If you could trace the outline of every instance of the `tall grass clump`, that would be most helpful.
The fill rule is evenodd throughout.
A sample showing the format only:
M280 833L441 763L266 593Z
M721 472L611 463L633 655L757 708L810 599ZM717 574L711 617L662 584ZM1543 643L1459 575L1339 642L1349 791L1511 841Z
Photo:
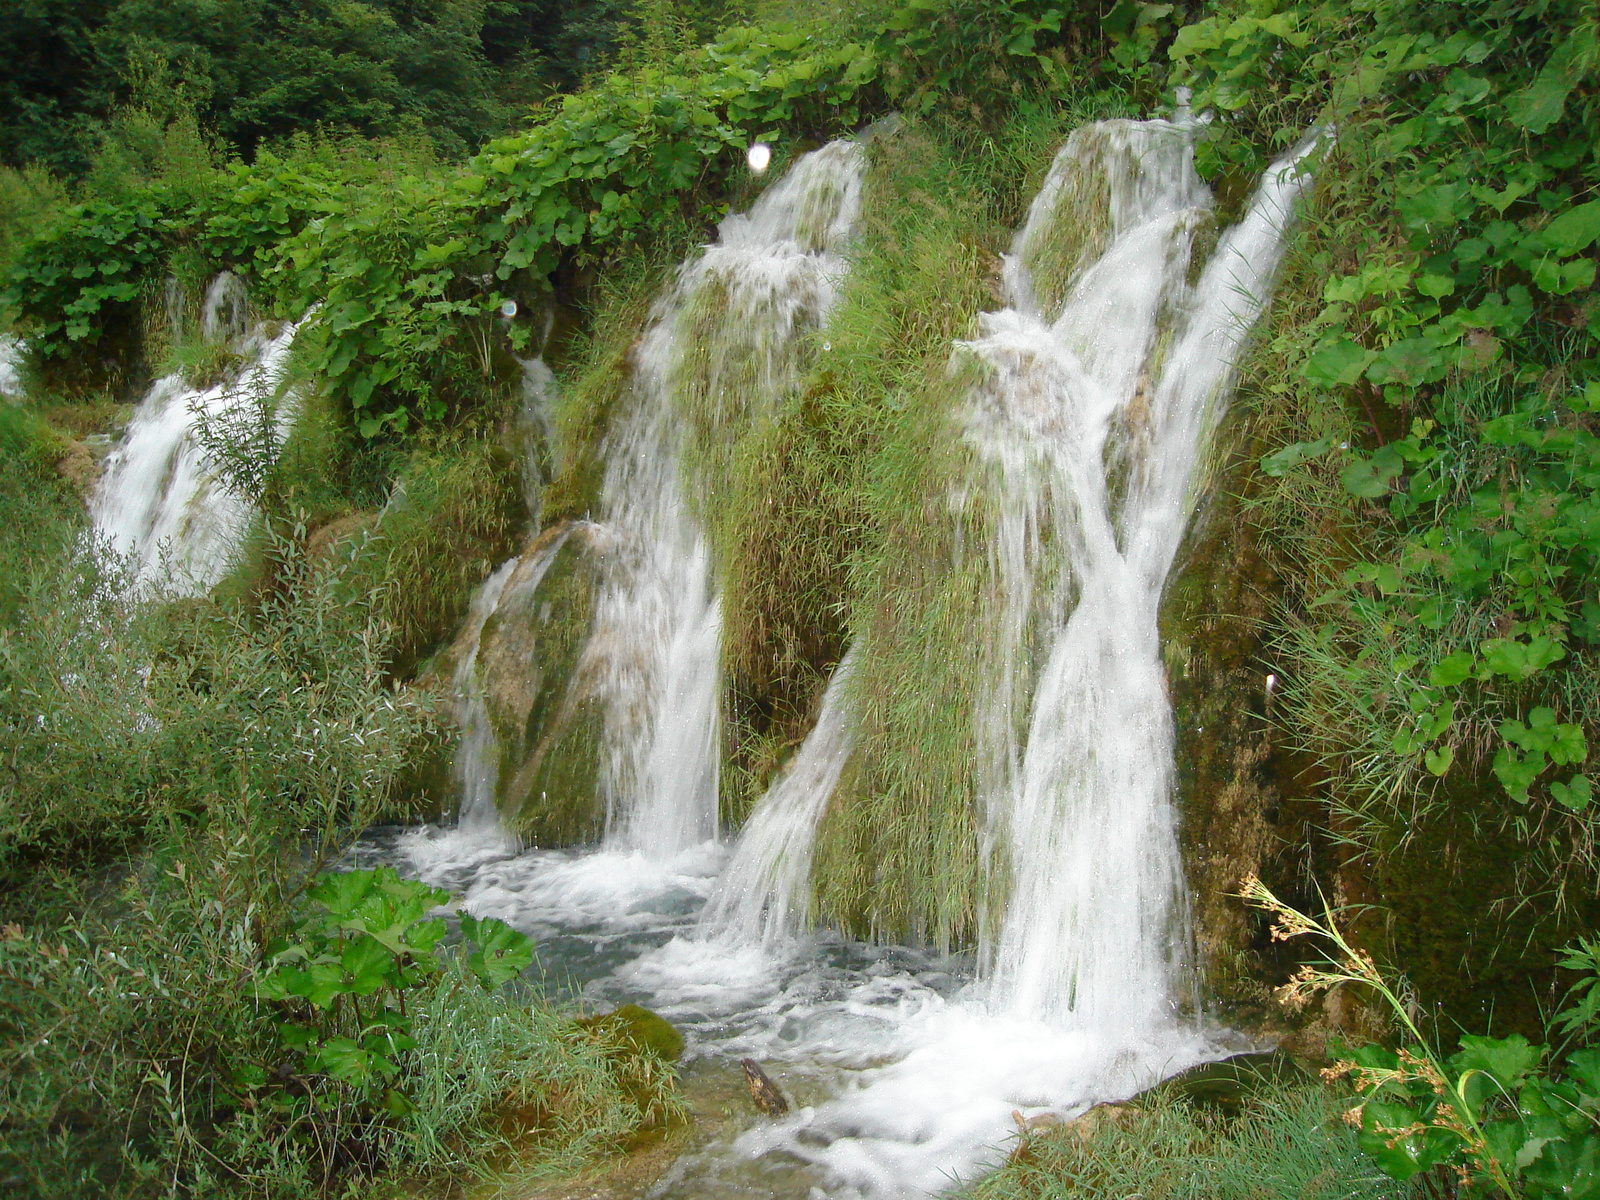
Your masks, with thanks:
M984 174L986 163L962 152L965 130L922 122L874 145L860 245L811 387L798 398L787 427L805 466L761 481L786 519L766 540L781 548L797 515L805 538L822 542L794 563L817 572L773 591L768 626L815 624L817 609L843 623L842 639L862 646L852 688L861 738L819 835L815 891L822 916L861 934L925 939L945 946L973 936L982 882L973 791L973 681L980 677L972 615L980 610L985 557L973 540L978 526L960 498L972 470L957 424L964 382L949 371L953 342L974 332L977 311L997 305L998 258L1018 209L1017 194ZM1039 125L1058 129L1071 118L1044 106L1019 123L1009 149L1050 145Z
M263 832L258 800L242 792L232 805L218 802L205 832L166 839L117 880L80 882L58 877L48 896L34 888L30 910L0 927L0 1027L13 1051L0 1077L7 1122L0 1129L0 1177L9 1195L151 1197L184 1194L295 1198L344 1195L405 1175L448 1188L450 1177L509 1165L522 1175L575 1170L619 1148L640 1129L676 1118L670 1067L605 1033L588 1030L526 991L486 990L463 969L464 953L446 953L431 975L412 965L406 1010L373 1010L398 1025L382 1075L373 1068L372 1032L320 1062L300 1052L283 1005L269 998L272 941L301 906L276 903L261 884L282 862L281 830Z
M451 636L467 610L472 590L515 549L527 522L521 466L497 439L471 429L420 446L400 460L388 503L355 538L347 575L353 595L374 594L381 617L395 632L395 671L407 675L420 660Z

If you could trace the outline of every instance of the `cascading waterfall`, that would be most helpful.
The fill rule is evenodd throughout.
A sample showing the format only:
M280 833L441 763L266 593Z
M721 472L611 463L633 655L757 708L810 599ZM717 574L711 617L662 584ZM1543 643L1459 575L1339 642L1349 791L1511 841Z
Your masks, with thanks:
M735 850L701 912L697 932L700 937L745 946L758 946L770 953L783 946L803 928L808 915L812 859L816 830L854 745L854 728L844 699L856 660L853 647L834 671L823 697L816 724L791 762L759 802L743 828Z
M716 837L721 704L720 613L707 537L685 494L684 463L694 424L716 432L736 422L762 419L799 380L807 357L806 338L834 303L844 249L859 211L863 157L857 144L840 141L805 156L745 214L726 218L716 243L682 268L674 289L658 305L634 355L633 409L608 447L600 516L613 539L588 658L607 706L601 788L606 803L608 847L664 860Z
M1188 925L1172 803L1173 728L1158 645L1157 604L1198 495L1197 468L1226 403L1235 357L1264 305L1298 191L1305 145L1269 169L1244 218L1226 233L1192 285L1191 257L1210 221L1210 196L1191 169L1191 131L1180 123L1105 122L1078 131L1060 154L1003 271L1009 309L984 317L981 337L960 349L988 367L968 403L965 432L985 476L994 586L984 618L993 669L976 709L990 853L1009 900L980 947L980 980L952 999L906 980L887 995L869 979L852 992L845 1010L874 1014L878 1025L861 1039L863 1065L833 1097L778 1126L742 1134L732 1151L762 1162L774 1152L816 1164L833 1183L875 1196L928 1195L998 1160L1017 1114L1066 1113L1132 1093L1192 1064L1246 1048L1239 1038L1181 1014ZM838 1029L828 1024L812 1053L838 1062Z
M761 1059L797 1094L797 1109L685 1155L651 1193L666 1200L726 1194L928 1196L999 1161L1021 1120L1125 1097L1191 1065L1249 1048L1249 1042L1184 1010L1188 929L1173 810L1173 725L1158 645L1157 606L1200 490L1199 468L1227 401L1235 357L1264 304L1302 177L1304 146L1269 169L1244 216L1200 263L1214 228L1210 196L1191 168L1191 128L1180 120L1089 125L1064 146L1003 268L1007 302L955 356L982 368L960 417L976 475L950 482L987 520L992 590L973 622L990 664L975 704L985 841L1003 911L987 914L977 966L804 930L818 824L856 743L851 687L870 647L857 642L830 680L816 727L749 819L733 854L686 853L716 832L717 609L706 539L687 502L716 481L688 481L730 421L756 417L804 367L796 333L817 325L831 300L859 168L834 146L808 159L682 274L635 350L634 406L609 447L600 541L610 562L582 671L605 680L609 833L602 851L545 850L479 863L412 864L464 891L471 912L501 917L538 935L546 968L582 972L584 994L597 1005L642 999L684 1028L692 1056ZM832 198L833 239L798 237L806 191Z
M254 515L253 504L221 481L196 434L197 419L209 419L230 428L259 397L276 395L298 324L265 322L248 329L246 296L238 278L224 272L210 285L202 307L202 337L234 347L245 360L237 376L201 389L192 388L179 373L159 378L140 403L121 443L111 452L89 505L94 534L129 562L131 586L140 590L160 584L183 594L204 594L224 576ZM295 407L290 396L278 401L270 435L279 445L287 435Z
M1173 732L1156 626L1160 597L1195 501L1195 469L1225 404L1236 354L1265 303L1294 198L1302 185L1298 152L1271 168L1244 218L1225 233L1196 283L1188 282L1195 241L1211 220L1209 195L1192 170L1190 129L1170 122L1116 122L1082 128L1062 148L1004 274L1011 308L983 319L983 337L966 347L992 367L991 380L973 396L968 437L995 474L1000 501L993 545L1001 673L982 712L991 842L1002 856L1012 894L998 935L983 949L995 1008L1068 1028L1134 1030L1167 1020L1180 990L1188 935L1172 793ZM1017 670L1028 637L1037 635L1044 663L1033 686L1024 739L1013 706L1026 689ZM1059 314L1052 317L1036 280L1053 268L1064 284Z
M0 399L12 400L21 396L23 389L18 367L23 348L22 343L17 339L8 335L0 335Z
M500 829L497 795L499 778L498 745L482 688L475 675L483 627L496 608L520 560L514 557L501 564L478 589L472 599L464 632L470 647L461 658L452 679L457 701L457 718L462 730L454 765L460 793L457 827L465 832L478 833Z

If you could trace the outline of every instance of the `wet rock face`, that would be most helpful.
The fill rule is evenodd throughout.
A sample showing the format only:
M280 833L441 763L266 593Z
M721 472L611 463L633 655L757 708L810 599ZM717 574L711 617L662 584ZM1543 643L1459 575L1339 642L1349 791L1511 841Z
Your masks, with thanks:
M560 844L597 838L603 816L596 793L599 713L584 660L603 541L587 522L568 521L552 526L528 544L506 583L498 604L483 624L474 671L499 747L498 806L504 820L541 844Z
M1162 643L1177 732L1177 764L1182 847L1192 900L1197 948L1208 998L1251 1007L1267 1000L1258 953L1263 923L1237 896L1246 875L1276 878L1292 832L1283 828L1278 762L1269 710L1271 699L1263 663L1262 630L1278 582L1257 552L1252 530L1238 510L1236 470L1226 474L1188 536L1161 608Z

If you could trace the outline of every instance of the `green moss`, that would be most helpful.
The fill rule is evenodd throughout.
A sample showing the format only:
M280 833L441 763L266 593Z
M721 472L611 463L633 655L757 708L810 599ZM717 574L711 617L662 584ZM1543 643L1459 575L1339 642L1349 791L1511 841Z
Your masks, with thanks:
M1244 879L1253 873L1298 896L1307 882L1289 850L1302 837L1282 796L1283 749L1275 739L1263 661L1266 614L1280 585L1255 543L1256 530L1241 517L1241 494L1248 485L1253 461L1247 421L1235 415L1220 429L1212 455L1217 479L1188 534L1162 600L1159 627L1174 711L1180 837L1206 994L1235 1012L1264 1017L1267 995L1258 977L1280 966L1261 957L1266 941L1261 913L1246 906L1238 894Z
M609 1013L581 1019L577 1022L581 1027L614 1035L640 1052L652 1054L667 1063L677 1062L686 1045L682 1034L665 1018L636 1004L627 1003Z
M557 536L564 539L535 592L503 598L500 608L486 623L480 641L478 671L501 752L499 807L522 834L541 846L596 840L602 831L604 815L597 788L603 713L597 698L591 696L582 658L592 624L596 574L584 527L554 526L525 552L525 562L540 552L540 543Z
M514 549L514 539L525 519L520 466L491 439L465 431L413 452L405 461L392 498L357 551L355 561L344 582L353 595L374 595L384 616L397 630L395 671L409 676L425 655L455 631L466 611L473 589Z

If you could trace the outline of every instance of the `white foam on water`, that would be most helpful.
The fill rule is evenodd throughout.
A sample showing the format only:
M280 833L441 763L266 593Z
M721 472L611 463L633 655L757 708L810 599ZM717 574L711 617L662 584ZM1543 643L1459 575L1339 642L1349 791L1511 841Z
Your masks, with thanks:
M707 896L726 855L721 847L709 841L666 860L649 857L638 852L603 849L533 851L481 869L465 892L464 907L475 915L497 917L528 932L549 929L596 928L620 932L659 927L677 921Z
M1019 1132L1017 1122L1049 1112L1072 1116L1098 1102L1129 1096L1219 1051L1195 1036L1172 1036L1133 1047L1083 1031L1068 1032L1042 1022L991 1016L980 1004L925 995L906 1005L892 1036L884 1039L896 1061L854 1073L836 1097L780 1122L744 1133L734 1151L752 1157L781 1150L823 1169L835 1193L890 1197L930 1195L974 1178L1002 1162Z

